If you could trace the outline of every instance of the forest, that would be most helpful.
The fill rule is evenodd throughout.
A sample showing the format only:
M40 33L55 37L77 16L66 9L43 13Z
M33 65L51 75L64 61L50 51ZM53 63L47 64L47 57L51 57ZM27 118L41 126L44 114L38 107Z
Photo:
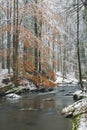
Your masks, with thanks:
M81 75L83 79L86 79L87 72L86 67L87 63L86 62L87 57L86 54L87 49L86 44L86 3L84 6L84 2L80 1L78 1L78 6L76 2L77 1L72 1L68 2L67 0L65 2L63 1L49 0L51 1L41 0L17 0L11 1L13 0L9 0L5 1L1 1L0 12L0 64L1 72L3 69L7 69L7 73L10 75L12 72L13 81L16 87L18 83L18 78L26 78L30 79L30 78L37 84L35 80L37 76L44 78L48 78L54 80L56 71L57 72L61 72L63 76L63 78L67 77L67 73L72 75L77 79L79 79L79 75ZM80 62L81 63L79 63L78 58L79 56ZM80 64L80 72L79 70L79 66L78 64ZM78 57L78 53L80 53L79 55Z
M0 113L2 118L0 118L0 125L2 130L9 130L13 129L20 130L27 130L29 129L34 130L56 130L60 129L63 130L83 130L87 130L87 122L82 120L86 120L87 116L86 114L87 110L87 98L87 60L87 0L0 0ZM46 117L46 121L42 117L43 113L50 112L55 114L50 116L56 116L57 111L63 111L59 115L64 125L60 125L58 127L56 123L57 121L61 120L58 117ZM10 123L9 113L10 114L13 119L17 117L17 122L9 125L8 129L3 125L1 125L4 121L8 125L7 119ZM38 123L30 120L29 117L34 118L36 112L36 118L39 116L41 119L37 126L34 125ZM72 117L73 127L71 127L71 118L67 122L66 117ZM22 122L29 121L30 121L27 126L22 124ZM55 122L50 128L47 122ZM14 115L15 112L15 116L11 115L10 110L11 110ZM9 109L7 114L5 108ZM62 103L60 104L58 103L58 99ZM21 112L17 112L19 108ZM62 114L66 115L64 118ZM18 114L21 118L19 120ZM64 126L68 126L64 129ZM33 115L30 113L34 112ZM28 112L26 116L26 111ZM82 122L82 127L80 127ZM71 106L67 106L71 104Z

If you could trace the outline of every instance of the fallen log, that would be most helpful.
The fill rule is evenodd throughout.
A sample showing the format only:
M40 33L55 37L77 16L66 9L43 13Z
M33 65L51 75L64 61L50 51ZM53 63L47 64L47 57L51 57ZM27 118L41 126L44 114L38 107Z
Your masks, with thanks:
M87 112L87 98L83 98L85 99L82 99L76 102L71 105L69 105L69 106L64 108L64 110L63 108L61 113L65 115L65 117L74 116L78 116L79 115Z
M61 113L66 117L72 117L72 130L87 130L87 93L85 92L80 91L76 91L73 95L75 99L75 100L79 100L75 102L71 105L68 105L70 106L63 108ZM82 98L84 99L81 99Z

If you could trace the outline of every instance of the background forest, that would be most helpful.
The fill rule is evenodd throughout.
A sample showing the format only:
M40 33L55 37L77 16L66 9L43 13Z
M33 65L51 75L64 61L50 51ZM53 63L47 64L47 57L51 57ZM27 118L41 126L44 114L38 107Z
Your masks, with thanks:
M79 75L78 62L78 48L79 48L81 64L81 68L82 78L85 79L87 78L87 23L87 4L86 0L85 1L77 0L0 0L0 68L1 72L5 69L7 70L9 75L13 72L13 80L16 86L17 86L19 77L30 79L32 79L37 86L38 84L37 80L41 80L42 77L43 81L49 78L49 79L54 80L55 74L56 72L60 72L63 76L63 78L67 77L69 74L78 79ZM78 24L79 24L79 30L78 29L77 23ZM79 39L79 46L77 45L78 41ZM51 81L50 85L54 85ZM78 35L78 30L79 32L79 38ZM42 85L45 84L46 83L42 83ZM78 17L79 19L79 23L78 22ZM39 75L39 79L37 78ZM79 13L78 11L79 8Z

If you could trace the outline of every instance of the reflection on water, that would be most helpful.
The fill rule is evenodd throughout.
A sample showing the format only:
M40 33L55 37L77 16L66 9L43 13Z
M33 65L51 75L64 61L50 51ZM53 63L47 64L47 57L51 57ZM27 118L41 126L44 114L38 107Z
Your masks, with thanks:
M71 120L69 119L67 119L62 116L61 116L60 112L63 107L71 103L72 102L72 98L64 97L60 97L56 95L40 95L35 94L31 95L23 95L23 98L19 100L14 102L6 100L1 100L0 103L0 130L71 130ZM33 108L31 109L22 111L23 108ZM50 98L53 100L48 100Z

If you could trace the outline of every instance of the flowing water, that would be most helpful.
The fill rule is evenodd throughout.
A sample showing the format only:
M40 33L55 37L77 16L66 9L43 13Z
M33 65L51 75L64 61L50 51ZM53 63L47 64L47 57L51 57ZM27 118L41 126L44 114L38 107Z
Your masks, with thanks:
M75 88L71 87L61 87L57 88L57 93L55 94L34 94L36 93L30 94L24 94L20 100L8 100L4 98L0 100L0 130L72 130L72 124L71 119L64 118L61 114L61 109L70 104L73 102L73 99L71 95L69 95L71 92L75 90Z

